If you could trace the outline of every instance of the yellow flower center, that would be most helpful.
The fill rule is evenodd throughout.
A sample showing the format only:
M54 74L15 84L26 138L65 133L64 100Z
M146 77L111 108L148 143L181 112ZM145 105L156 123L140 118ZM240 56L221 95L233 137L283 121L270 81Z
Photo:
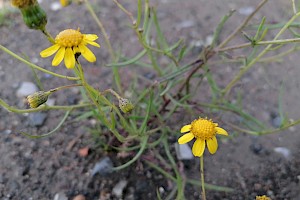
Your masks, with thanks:
M13 5L19 8L23 8L23 7L32 5L36 4L36 0L13 0L11 1L12 5Z
M61 32L56 36L55 41L55 42L61 46L66 47L75 47L79 45L82 42L83 38L83 34L81 34L78 30L68 29Z
M265 195L261 196L256 196L256 200L271 200L271 198L270 198Z
M212 137L216 135L216 131L215 129L216 125L210 120L200 118L196 120L194 120L191 124L191 133L197 138L199 138L203 140L211 139Z

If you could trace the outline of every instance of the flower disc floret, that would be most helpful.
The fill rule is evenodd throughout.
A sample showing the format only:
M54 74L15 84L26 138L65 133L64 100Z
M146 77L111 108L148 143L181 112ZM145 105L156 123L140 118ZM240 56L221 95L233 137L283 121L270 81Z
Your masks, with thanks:
M68 29L61 32L56 36L55 41L58 44L63 47L75 47L79 45L82 42L83 38L83 34L82 34L77 30Z
M95 62L96 58L93 52L86 46L89 44L93 46L100 47L99 43L93 42L99 37L94 34L83 34L78 30L68 29L61 32L56 36L54 45L44 50L40 53L41 57L48 57L56 53L52 61L52 66L58 66L64 59L65 66L69 69L74 68L76 60L74 55L82 55L87 61L91 62Z
M271 198L265 195L261 196L256 196L256 200L271 200Z
M216 135L216 131L215 129L216 125L210 120L204 119L199 118L201 119L194 120L191 124L191 128L190 132L197 138L204 140L210 139Z
M195 138L196 138L196 140L192 148L192 153L193 151L194 156L201 157L204 152L206 144L208 148L208 149L211 154L213 154L217 151L218 147L218 143L216 138L216 134L226 135L227 136L228 135L227 131L222 128L218 127L218 124L213 122L214 121L202 118L200 118L195 120L190 124L186 125L181 128L181 133L186 133L178 139L178 143L180 144L184 144L190 141Z

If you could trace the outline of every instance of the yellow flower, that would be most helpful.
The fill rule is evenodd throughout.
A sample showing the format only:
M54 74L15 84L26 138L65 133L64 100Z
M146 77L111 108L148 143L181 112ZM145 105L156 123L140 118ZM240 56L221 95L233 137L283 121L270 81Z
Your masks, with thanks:
M68 6L70 3L70 1L68 0L60 0L61 5L64 7Z
M256 200L271 200L271 198L270 198L265 195L261 196L256 196Z
M75 54L81 53L78 55L82 54L85 59L90 62L95 62L96 58L92 51L85 45L89 44L97 47L101 47L98 43L94 42L98 37L97 35L93 34L83 34L78 30L68 29L61 32L56 36L54 45L42 51L40 54L42 58L48 57L56 53L55 57L53 58L52 65L54 66L58 66L64 58L64 61L65 65L68 69L73 68L74 68L75 64Z
M12 5L18 7L18 8L22 8L36 4L37 4L37 0L11 0Z
M193 145L192 150L192 151L195 157L196 156L201 157L203 155L205 148L206 143L208 148L208 149L211 154L213 154L217 151L218 145L216 137L216 134L226 135L227 136L228 135L227 131L217 126L219 125L211 120L208 120L203 118L199 118L199 119L194 120L191 124L183 126L181 129L181 133L186 133L178 139L178 143L180 144L184 144L190 141L194 138L196 138L196 140Z

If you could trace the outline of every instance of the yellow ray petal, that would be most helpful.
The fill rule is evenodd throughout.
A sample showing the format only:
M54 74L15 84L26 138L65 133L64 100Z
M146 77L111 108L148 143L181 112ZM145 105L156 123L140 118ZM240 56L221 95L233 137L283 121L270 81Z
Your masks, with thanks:
M100 45L98 43L91 41L84 41L89 44L100 48Z
M194 143L192 148L192 152L194 156L201 157L203 155L205 148L205 141L198 138Z
M84 40L94 41L94 40L98 39L98 36L94 34L84 34Z
M75 57L72 49L70 48L66 48L66 50L64 60L65 66L69 69L74 68L75 64Z
M228 136L228 135L227 131L222 128L218 127L214 128L216 129L218 135L219 134L224 135Z
M65 55L65 48L63 47L61 47L58 51L53 59L52 64L54 66L58 66L60 64L63 59Z
M56 44L40 52L40 56L44 58L47 57L48 57L52 55L56 52L57 52L60 47L60 45Z
M192 133L189 133L185 134L178 139L178 143L180 144L184 144L190 141L194 138L194 135Z
M80 51L78 47L76 46L77 47L73 47L73 52L75 56L76 53L80 53Z
M189 132L191 128L191 125L186 125L182 127L180 132L183 133Z
M212 154L213 154L217 151L218 147L218 145L216 137L214 136L212 139L206 140L209 152Z
M80 45L78 46L81 53L86 60L90 62L95 62L96 60L96 58L92 51L91 51L84 45Z

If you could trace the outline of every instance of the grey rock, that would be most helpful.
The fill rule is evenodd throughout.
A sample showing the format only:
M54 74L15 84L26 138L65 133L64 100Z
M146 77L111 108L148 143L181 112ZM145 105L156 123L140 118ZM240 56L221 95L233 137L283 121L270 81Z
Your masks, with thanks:
M52 11L57 11L61 9L62 7L60 3L58 2L54 2L52 3L51 3L50 7Z
M178 24L176 27L177 30L181 30L181 29L193 27L195 25L195 21L190 20L187 20L183 21L179 23Z
M2 173L1 175L0 173L0 184L2 184L6 182L7 180Z
M13 180L14 181L10 182L9 187L10 195L14 196L15 193L16 195L19 191L21 186L20 185L17 181Z
M291 151L287 148L283 147L278 147L274 148L274 150L275 152L280 154L284 156L286 159L290 159L291 155Z
M272 119L272 125L277 128L279 128L282 124L282 120L280 116L278 116Z
M128 181L124 180L122 180L118 182L114 187L112 191L112 193L115 197L120 198L122 197L124 188L127 186Z
M42 77L44 79L50 79L54 76L53 75L45 73L44 73Z
M46 103L46 104L50 106L54 106L56 101L56 99L50 98L49 98Z
M8 135L12 133L12 130L8 129L5 130L0 132L0 134Z
M248 16L249 15L253 12L255 8L251 6L247 7L243 7L239 9L238 10L238 11L240 14Z
M44 123L47 117L47 114L42 112L37 112L35 113L31 113L28 115L29 123L30 125L35 127L42 126Z
M193 160L194 158L193 154L192 153L191 148L187 145L189 144L181 144L175 143L175 149L177 157L180 160Z
M66 196L67 195L62 192L58 193L56 193L54 197L54 200L68 200L68 197Z
M16 92L16 96L19 98L23 98L38 91L38 89L36 85L34 83L30 82L22 82Z
M260 143L254 142L250 145L250 149L253 153L258 155L259 154L263 151L263 147Z
M272 112L270 114L271 122L272 126L275 126L273 127L278 128L282 125L283 121L283 120L278 113Z
M113 170L113 164L110 158L108 157L104 157L101 161L97 162L92 170L91 175L93 176L97 174L98 172L101 175L105 175L103 176L110 174Z

